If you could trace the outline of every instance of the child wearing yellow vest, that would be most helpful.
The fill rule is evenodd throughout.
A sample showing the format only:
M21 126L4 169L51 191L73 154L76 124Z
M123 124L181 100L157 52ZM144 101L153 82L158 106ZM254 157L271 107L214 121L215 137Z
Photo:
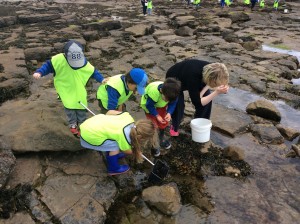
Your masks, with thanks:
M110 77L108 81L104 85L100 85L97 92L97 97L101 111L104 115L107 111L111 110L124 111L125 109L125 103L133 93L137 91L140 95L144 94L146 84L147 84L148 77L146 73L143 69L138 68L134 68L125 75L121 74L114 76Z
M247 6L251 5L250 4L250 0L244 0L244 4Z
M36 79L53 73L55 89L64 106L65 113L66 113L71 133L78 138L80 136L79 125L86 120L86 110L79 103L79 101L86 105L87 105L87 92L85 87L89 79L92 78L101 83L104 81L103 75L88 62L83 53L83 46L78 42L74 40L69 40L64 47L64 53L57 54L50 59L52 60L47 60L40 68L36 70L33 76Z
M164 139L164 135L165 129L168 126L177 103L179 94L181 89L181 82L174 78L167 78L164 82L160 81L150 83L146 88L144 94L141 99L141 106L145 112L147 118L152 121L159 130L159 146L168 149L172 146L171 145L168 140ZM152 152L153 156L160 156L160 148L152 148Z
M200 6L201 0L194 0L193 3L196 8L199 8Z
M155 126L150 120L142 119L135 122L131 115L127 112L123 112L109 111L106 115L102 114L96 115L88 119L80 125L81 133L80 142L83 147L97 151L106 152L106 156L108 172L109 175L116 175L127 172L130 169L128 165L120 165L118 160L128 154L132 154L135 159L139 162L142 161L141 152L142 154L142 147L147 143L155 145L157 141L157 134Z
M276 11L278 10L279 2L279 0L274 0L274 2L273 6Z
M152 5L152 0L148 0L147 3L148 3L147 6L147 11L148 15L151 15L152 13L153 3Z

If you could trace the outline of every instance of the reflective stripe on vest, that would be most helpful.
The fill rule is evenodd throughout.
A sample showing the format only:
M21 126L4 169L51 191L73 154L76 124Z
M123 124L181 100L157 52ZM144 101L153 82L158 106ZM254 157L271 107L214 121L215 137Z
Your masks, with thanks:
M54 84L56 91L59 95L62 102L65 107L69 109L84 109L78 102L80 101L87 106L87 93L85 87L89 79L94 72L95 68L88 62L84 67L74 70L68 63L63 53L61 53L52 57L51 62L55 71Z
M108 105L108 99L107 86L110 86L116 90L117 90L120 95L120 96L118 100L118 106L122 104L127 101L130 96L132 95L133 91L129 91L128 95L126 95L125 85L121 78L122 74L110 77L107 83L103 85L100 85L97 92L97 99L100 99L104 108L107 109Z
M120 150L127 150L131 149L131 144L128 142L124 132L125 127L135 122L132 117L127 111L118 115L108 115L100 114L92 117L83 122L80 126L80 130L81 136L85 141L92 145L99 146L103 144L107 140L112 140L117 142L119 146Z
M158 86L164 83L160 81L156 81L158 82L153 82L149 84L148 85L145 90L145 94L141 97L141 106L148 114L149 112L149 111L146 107L147 98L150 97L155 103L155 108L160 108L165 107L168 103L168 102L163 100L162 97L162 95L158 89Z

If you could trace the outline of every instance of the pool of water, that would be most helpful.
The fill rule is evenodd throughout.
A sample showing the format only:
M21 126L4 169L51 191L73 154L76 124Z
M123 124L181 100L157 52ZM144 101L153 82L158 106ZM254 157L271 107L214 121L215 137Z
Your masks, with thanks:
M215 103L223 105L229 108L240 110L245 112L248 104L257 100L262 99L266 100L266 99L260 96L247 91L242 90L233 88L230 88L229 92L226 94L222 94L217 97L214 101ZM284 126L300 131L300 111L297 110L289 106L282 101L273 101L267 100L270 101L279 110L282 118L280 123Z
M269 51L273 52L286 54L291 55L297 57L297 58L300 63L300 52L298 51L283 49L273 47L266 45L262 45L262 50ZM300 78L298 79L293 79L291 80L294 85L300 85ZM299 70L300 72L300 69L298 69Z

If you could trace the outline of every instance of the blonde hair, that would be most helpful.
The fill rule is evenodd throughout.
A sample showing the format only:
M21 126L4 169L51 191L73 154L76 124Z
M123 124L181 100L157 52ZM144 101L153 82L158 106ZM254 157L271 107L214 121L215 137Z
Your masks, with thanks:
M203 80L206 84L212 88L219 87L217 86L223 85L227 85L229 81L229 73L226 67L223 63L212 63L205 66L204 65L203 72Z
M152 121L147 119L140 119L135 123L135 127L131 129L130 134L132 149L133 154L133 158L138 162L142 162L143 160L141 155L142 151L142 146L143 148L146 144L150 143L152 146L156 144L158 138L157 135L157 130Z

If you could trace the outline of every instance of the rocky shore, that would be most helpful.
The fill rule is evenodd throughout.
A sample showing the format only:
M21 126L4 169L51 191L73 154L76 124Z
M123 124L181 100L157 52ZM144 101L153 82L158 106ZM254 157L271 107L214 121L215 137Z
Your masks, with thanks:
M271 5L263 9L257 7L252 11L244 6L241 1L236 1L229 7L221 9L217 1L205 0L198 10L180 0L158 0L154 2L153 15L143 16L140 1L77 1L48 0L44 1L0 1L0 206L0 223L150 223L297 223L300 218L299 200L300 96L300 85L294 85L291 80L300 78L299 62L296 56L261 50L263 45L300 52L300 2L287 0L275 12ZM149 163L135 164L129 159L124 160L132 167L131 172L115 178L107 177L105 162L98 153L81 148L77 138L69 133L62 106L53 87L52 75L33 81L32 72L53 55L60 52L67 39L79 40L85 47L85 53L90 62L106 77L126 72L133 67L145 68L152 80L163 80L167 69L177 62L189 58L195 58L225 63L230 72L231 93L214 104L211 118L213 125L210 142L203 144L192 142L189 125L194 109L187 98L186 115L179 138L170 138L173 148L163 152L161 158L170 165L170 173L162 183L154 185L146 180L152 168ZM242 109L229 107L226 97L246 102L241 93L245 92L262 98L249 103ZM95 113L99 111L95 97L99 84L91 81L88 85L89 106ZM128 101L127 109L137 119L145 116L139 107L139 96ZM292 127L282 119L283 115L277 107L277 100L293 111ZM144 154L151 156L147 149Z

